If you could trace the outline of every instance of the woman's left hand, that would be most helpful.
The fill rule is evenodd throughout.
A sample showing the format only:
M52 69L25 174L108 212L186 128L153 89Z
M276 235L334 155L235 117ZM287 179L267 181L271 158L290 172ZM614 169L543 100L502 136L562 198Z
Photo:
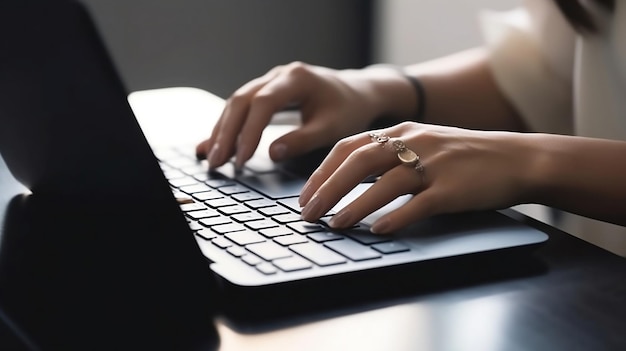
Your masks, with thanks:
M407 194L415 194L407 203L379 218L371 227L373 233L390 233L414 222L438 214L504 208L524 202L531 196L533 169L537 163L533 138L520 133L478 131L448 127L407 122L382 130L362 133L340 140L319 167L311 176L301 192L300 200L303 220L316 221L330 209L353 188L369 176L380 176L378 180L361 195L333 216L329 224L337 229L351 226L399 196ZM403 147L419 156L417 163L410 151L406 151ZM400 144L392 143L399 140Z

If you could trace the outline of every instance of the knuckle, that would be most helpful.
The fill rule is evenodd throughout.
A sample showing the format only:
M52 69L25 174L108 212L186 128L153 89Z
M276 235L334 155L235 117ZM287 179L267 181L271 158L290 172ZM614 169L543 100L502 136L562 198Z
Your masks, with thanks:
M254 105L260 107L272 106L274 103L274 99L275 101L274 95L269 92L265 91L261 88L251 99L251 105Z
M407 133L413 130L415 126L415 123L413 122L408 121L404 121L400 123L395 127L399 129L401 133Z
M436 132L429 130L423 130L419 132L418 132L415 137L419 142L420 144L424 144L428 145L432 144L438 139L438 135Z
M228 99L227 104L232 105L239 105L247 103L250 99L249 94L245 93L242 89L237 89Z
M290 63L286 68L288 74L294 77L302 77L310 75L311 71L311 69L309 65L303 62L299 61L295 61L295 62Z
M336 143L334 148L338 151L343 152L349 151L353 149L353 138L349 137L340 140Z

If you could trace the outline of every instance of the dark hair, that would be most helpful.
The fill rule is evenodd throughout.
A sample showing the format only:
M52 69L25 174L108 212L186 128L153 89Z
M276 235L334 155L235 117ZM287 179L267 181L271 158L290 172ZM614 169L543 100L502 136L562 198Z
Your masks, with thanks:
M580 0L554 0L557 5L573 28L580 32L592 33L596 31L597 27L588 11L580 2ZM592 1L600 5L612 13L615 6L615 0L594 0Z

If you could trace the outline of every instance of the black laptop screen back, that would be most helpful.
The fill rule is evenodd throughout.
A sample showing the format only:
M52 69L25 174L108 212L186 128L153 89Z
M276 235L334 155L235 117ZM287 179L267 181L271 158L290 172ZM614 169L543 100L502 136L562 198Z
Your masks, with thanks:
M208 263L200 251L127 102L126 94L91 20L82 6L69 1L3 0L0 4L0 148L2 173L5 178L9 173L31 190L32 194L18 194L14 181L0 185L3 195L0 246L0 307L44 349L189 349L200 344L215 343L216 339L212 324L213 282Z
M145 178L146 171L133 172L157 167L144 140L138 136L141 132L128 106L125 92L90 21L84 16L80 16L78 7L69 8L61 1L39 6L33 1L14 1L21 4L4 11L0 25L0 117L3 122L10 122L10 128L0 128L0 147L6 160L17 179L36 192L73 193L93 192L118 193L132 189L136 192L150 194L158 178Z

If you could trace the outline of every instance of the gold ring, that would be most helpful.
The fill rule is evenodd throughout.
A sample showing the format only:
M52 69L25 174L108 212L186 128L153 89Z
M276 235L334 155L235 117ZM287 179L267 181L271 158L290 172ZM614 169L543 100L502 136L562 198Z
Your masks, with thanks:
M382 145L383 149L384 147L386 142L387 143L390 139L391 138L384 133L382 132L372 132L368 134L370 135L369 136L372 141L372 142L376 142Z
M420 158L415 152L408 148L402 140L398 139L394 139L392 142L392 145L397 154L398 158L404 165L409 166L413 168L420 173L423 178L425 169L421 162Z

